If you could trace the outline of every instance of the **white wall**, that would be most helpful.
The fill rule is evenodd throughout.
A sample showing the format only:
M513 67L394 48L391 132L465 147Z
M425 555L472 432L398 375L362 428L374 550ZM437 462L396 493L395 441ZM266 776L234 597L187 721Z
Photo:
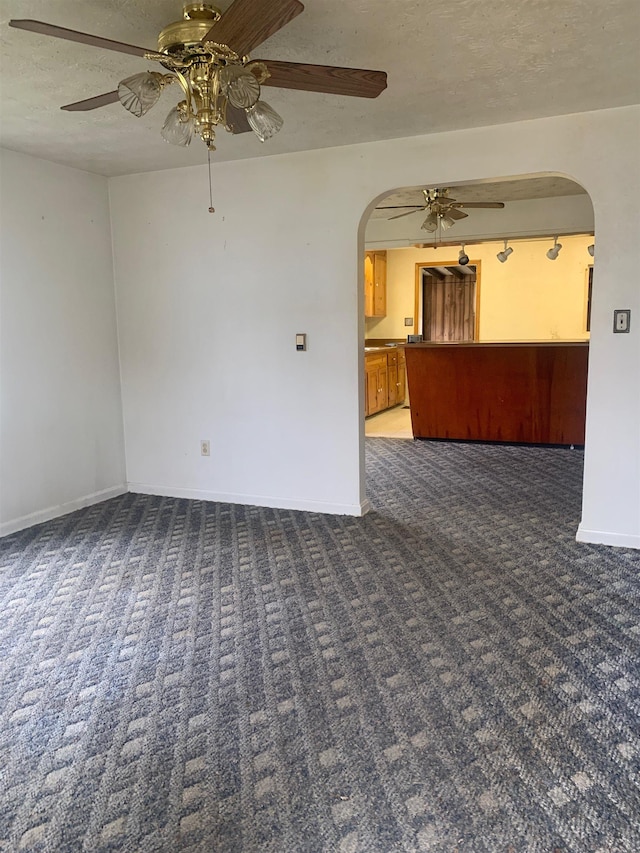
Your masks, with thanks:
M613 308L631 308L633 317L640 316L638 213L640 170L637 156L640 109L621 109L217 165L214 176L217 215L209 216L205 167L111 179L111 188L129 483L134 490L358 513L365 503L363 479L362 314L364 223L377 198L400 186L447 185L462 181L558 172L579 181L589 192L595 209L598 275L593 302L584 504L579 536L586 540L640 546L640 325L632 320L630 335L612 335ZM294 333L308 332L309 351L296 353ZM212 441L211 458L199 456L199 439Z
M106 179L2 149L0 158L0 531L3 535L125 491L124 455L113 281L113 269L107 183Z

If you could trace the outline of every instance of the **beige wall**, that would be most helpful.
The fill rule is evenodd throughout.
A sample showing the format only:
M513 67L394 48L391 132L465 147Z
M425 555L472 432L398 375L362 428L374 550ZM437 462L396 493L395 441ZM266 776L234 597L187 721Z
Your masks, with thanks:
M503 249L503 242L487 243L466 248L471 260L480 262L480 289L479 340L542 340L586 338L586 302L588 265L594 262L586 248L594 239L590 236L559 237L563 247L556 261L547 260L546 252L553 244L552 240L519 241L512 244L514 251L506 263L500 263L495 256ZM406 248L389 250L387 276L387 317L366 321L366 338L401 338L414 329L404 327L404 317L414 317L415 269L417 264L431 265L457 262L459 246L450 246L434 250Z

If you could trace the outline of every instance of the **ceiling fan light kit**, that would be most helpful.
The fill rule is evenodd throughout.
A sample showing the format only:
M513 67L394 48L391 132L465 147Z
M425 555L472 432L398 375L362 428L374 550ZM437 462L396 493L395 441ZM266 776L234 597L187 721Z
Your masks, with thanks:
M214 141L217 127L222 126L231 132L239 132L227 119L230 108L247 111L254 110L259 104L261 86L270 76L266 64L250 61L248 56L241 56L229 46L209 39L216 36L215 29L222 16L219 10L208 4L188 4L184 8L182 21L171 24L162 31L158 39L158 53L146 53L145 58L159 63L171 73L164 75L154 72L143 73L121 82L118 88L118 97L123 106L138 117L144 115L158 100L164 86L176 81L180 84L185 97L167 117L161 133L164 141L184 147L189 145L194 135L199 136L210 151L215 149ZM268 132L254 130L262 143L282 127L283 121L278 117L279 121L271 121ZM249 129L254 127L247 114ZM291 0L285 0L286 5L291 6Z
M123 107L137 117L142 117L156 104L160 97L164 85L172 81L171 75L166 75L170 78L166 81L164 76L158 72L142 72L120 81L117 92L119 100Z
M168 143L179 146L186 147L190 144L195 128L195 124L194 119L178 106L172 109L167 116L161 132L163 139Z
M423 222L421 227L422 229L431 233L435 233L438 227L439 221L439 217L437 213L431 212Z
M264 101L260 100L253 106L247 109L247 119L256 136L263 142L270 138L278 132L283 125L283 119L269 104Z

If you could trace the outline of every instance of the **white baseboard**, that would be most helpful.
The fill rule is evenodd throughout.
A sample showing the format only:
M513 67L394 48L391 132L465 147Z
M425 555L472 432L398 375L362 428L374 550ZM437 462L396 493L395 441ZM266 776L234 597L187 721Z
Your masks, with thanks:
M128 491L132 493L206 501L293 510L336 515L361 516L368 512L370 508L368 501L358 504L336 504L320 501L312 501L304 499L293 499L274 497L262 495L245 495L229 493L219 493L210 491L165 487L133 482L128 482Z
M591 544L599 544L634 549L640 549L640 535L621 534L587 529L580 525L576 535L576 541Z
M126 485L120 485L96 492L66 503L44 509L5 523L0 524L0 538L30 527L70 513L75 511L127 493L128 491Z

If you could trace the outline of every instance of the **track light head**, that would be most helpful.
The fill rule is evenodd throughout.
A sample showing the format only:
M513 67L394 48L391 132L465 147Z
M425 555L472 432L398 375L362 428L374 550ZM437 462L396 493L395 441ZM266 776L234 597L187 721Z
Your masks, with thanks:
M504 249L500 252L496 256L498 260L502 263L506 262L513 251L512 247L508 247L508 242L506 239L504 242Z
M469 257L465 251L465 244L463 243L460 250L459 255L458 261L460 265L465 266L469 264Z
M554 240L554 246L546 252L546 257L554 262L557 258L561 249L562 249L562 244L559 243L557 237Z
M591 257L594 257L595 251L595 244L591 243L587 248L588 252Z

